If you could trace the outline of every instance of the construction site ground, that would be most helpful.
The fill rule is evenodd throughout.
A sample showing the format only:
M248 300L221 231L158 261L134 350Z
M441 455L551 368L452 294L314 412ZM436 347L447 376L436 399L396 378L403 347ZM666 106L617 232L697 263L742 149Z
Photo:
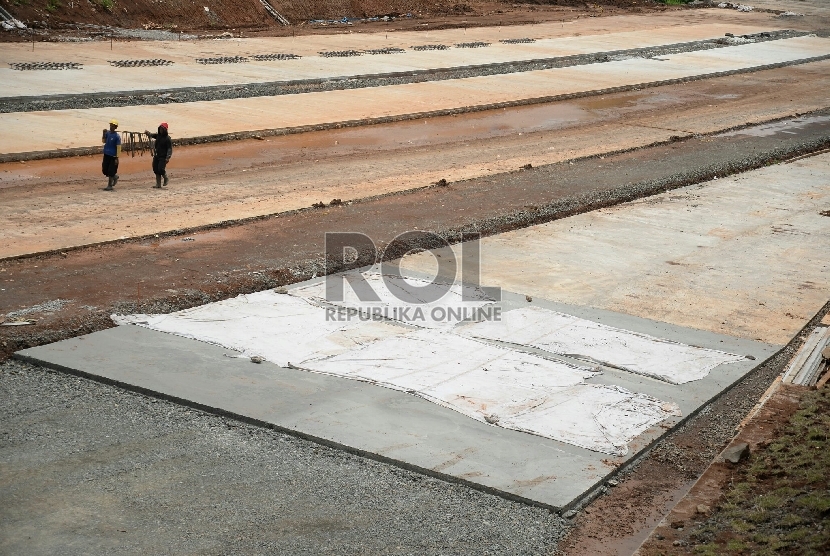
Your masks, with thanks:
M288 126L310 129L251 138L255 131L282 125L225 127L217 118L204 118L221 133L250 132L245 139L175 147L167 189L153 190L149 156L122 156L116 192L104 192L99 155L0 163L0 346L3 360L20 350L111 328L111 313L165 313L264 289L297 283L323 273L323 231L360 230L382 247L404 230L431 230L456 243L464 232L482 232L486 278L528 297L632 315L782 348L627 466L596 499L586 498L565 516L405 469L399 463L378 461L180 404L11 359L0 363L3 435L1 552L36 553L237 552L426 554L633 554L734 436L737 427L787 363L805 335L830 310L826 239L830 135L830 61L801 59L828 53L821 3L765 2L767 10L802 5L805 17L781 18L774 12L709 9L626 12L621 8L570 12L596 16L512 29L521 34L573 40L619 34L647 37L649 29L668 29L674 43L714 37L732 25L738 34L786 29L818 31L819 36L784 40L810 41L810 53L787 57L799 63L640 88L627 70L612 75L596 63L578 86L539 81L540 91L579 93L578 98L430 116L430 110L512 101L541 95L509 84L523 73L487 77L487 92L463 84L465 79L423 83L417 110L394 108L393 86L309 93L326 96L319 112L347 113L358 94L367 109L347 118L318 118L305 109ZM255 103L293 102L288 96L146 106L7 112L0 119L19 131L3 140L0 156L47 150L27 146L27 129L58 148L95 146L102 124L122 111L141 130L186 110L209 114L218 103L240 102L239 115L250 119ZM295 39L304 55L328 49L417 44L410 39L320 35ZM287 37L209 47L203 42L168 43L182 60L208 52L282 50ZM505 29L461 27L420 41L490 40L502 39ZM670 544L663 533L645 553L685 553L714 536ZM406 120L360 125L360 119L423 112ZM107 59L99 44L71 45L99 61ZM511 7L516 21L554 8ZM5 97L37 89L6 81ZM39 55L56 59L66 52L45 44ZM739 47L775 49L786 43L773 40ZM409 267L429 273L428 263L408 257ZM784 425L793 411L764 415ZM615 255L628 242L639 247L626 258ZM1 56L23 60L23 45ZM66 118L49 138L49 124ZM455 95L432 95L439 85ZM595 91L628 84L631 90ZM149 53L158 42L138 45Z

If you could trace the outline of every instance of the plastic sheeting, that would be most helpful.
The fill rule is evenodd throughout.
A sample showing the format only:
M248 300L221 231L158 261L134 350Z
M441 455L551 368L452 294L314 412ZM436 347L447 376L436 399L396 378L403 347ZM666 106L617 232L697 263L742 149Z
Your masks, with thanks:
M594 361L635 373L659 379L674 384L681 384L703 378L717 366L742 360L744 356L670 341L643 334L616 328L573 316L535 307L504 312L500 321L481 322L460 328L459 333L472 337L499 341L537 348L551 353L570 356L589 361Z
M681 414L676 405L612 386L586 384L583 380L596 374L593 370L575 367L436 330L426 329L368 344L348 352L303 363L301 368L335 376L360 380L411 393L480 421L561 441L595 451L621 456L627 454L629 441L669 416Z
M482 290L457 284L435 284L424 279L386 276L376 272L350 272L336 275L336 279L347 281L360 281L377 295L378 301L370 301L360 298L351 285L344 283L343 300L335 301L326 295L326 281L290 289L289 294L319 303L329 304L357 311L363 314L394 320L425 328L448 328L464 320L480 320L482 309L493 303ZM433 301L432 297L441 297Z
M112 317L117 324L137 324L148 328L214 344L240 352L245 357L259 356L284 367L311 358L336 354L375 340L407 332L407 328L386 322L366 321L341 322L326 319L326 309L313 305L302 299L269 291L263 291L164 315L133 315Z
M276 364L367 382L416 395L491 425L522 431L608 454L625 455L629 441L671 415L679 415L678 406L613 386L587 384L585 380L598 374L595 369L570 365L458 335L445 327L413 329L393 322L360 319L344 322L330 318L332 308L322 307L300 297L264 291L165 315L112 316L117 324L133 324L223 346L248 357L260 356Z

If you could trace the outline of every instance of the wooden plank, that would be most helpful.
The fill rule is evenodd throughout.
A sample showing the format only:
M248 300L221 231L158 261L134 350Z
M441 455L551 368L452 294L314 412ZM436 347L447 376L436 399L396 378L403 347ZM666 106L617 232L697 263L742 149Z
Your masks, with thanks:
M828 328L824 327L816 327L808 337L788 366L783 376L783 382L786 384L792 384L803 367L809 360Z

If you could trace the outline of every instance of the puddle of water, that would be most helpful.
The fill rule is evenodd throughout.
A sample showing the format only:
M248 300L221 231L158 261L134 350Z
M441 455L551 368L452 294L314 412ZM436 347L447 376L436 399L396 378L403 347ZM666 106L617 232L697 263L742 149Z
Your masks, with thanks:
M815 116L800 118L762 125L716 135L715 137L731 137L739 135L757 137L766 137L773 136L777 134L797 134L797 130L803 129L810 125L830 122L830 116Z
M588 110L599 110L630 107L638 104L641 100L650 95L646 92L642 93L636 93L624 95L613 95L606 97L589 97L578 101L578 104Z
M451 116L440 117L382 125L313 132L284 136L269 137L264 141L257 140L179 147L174 166L178 171L204 167L244 168L247 161L253 165L293 162L335 156L348 156L364 151L389 150L476 140L558 129L594 118L585 109L574 103L553 103ZM21 172L15 163L0 165L0 188L33 178L60 178L64 181L69 174L87 175L94 170L99 155L87 157L29 162L29 172ZM151 158L146 157L123 157L121 171L122 177L134 173L147 173Z
M317 132L281 138L285 141L287 147L302 148L329 147L336 141L341 148L355 147L388 148L398 146L416 146L439 143L476 140L522 133L527 133L557 129L569 124L586 120L590 117L583 108L572 103L556 103L467 114L451 117L442 117L396 123L389 125Z

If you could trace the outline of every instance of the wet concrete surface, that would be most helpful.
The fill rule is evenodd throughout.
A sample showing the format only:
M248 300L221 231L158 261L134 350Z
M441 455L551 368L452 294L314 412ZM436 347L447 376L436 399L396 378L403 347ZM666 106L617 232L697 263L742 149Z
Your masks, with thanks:
M830 232L830 221L819 213L830 201L827 177L830 172L830 155L821 155L719 179L615 207L487 238L481 244L482 281L530 296L577 305L584 305L669 322L678 325L780 344L791 338L830 296L827 243L820 240ZM797 134L807 128L828 129L825 118L818 117L799 130L798 123L773 135ZM431 263L429 254L410 258L407 268L418 270ZM679 163L684 156L675 154L668 162Z

